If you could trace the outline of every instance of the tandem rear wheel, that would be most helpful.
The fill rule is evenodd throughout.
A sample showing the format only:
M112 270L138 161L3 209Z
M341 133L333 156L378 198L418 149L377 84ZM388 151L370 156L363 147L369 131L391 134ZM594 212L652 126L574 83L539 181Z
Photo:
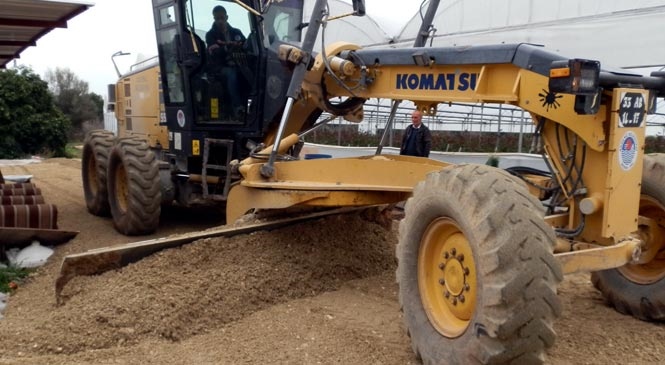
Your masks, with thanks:
M119 232L126 235L138 235L149 234L155 231L158 227L161 210L161 193L158 160L146 142L135 137L119 138L112 149L110 154L108 166L108 187L109 203L114 225Z
M115 137L112 132L105 130L94 130L87 134L84 142L82 158L82 179L85 199L87 210L92 214L98 216L110 216L110 211L108 198L107 177L107 170L109 154L114 143Z

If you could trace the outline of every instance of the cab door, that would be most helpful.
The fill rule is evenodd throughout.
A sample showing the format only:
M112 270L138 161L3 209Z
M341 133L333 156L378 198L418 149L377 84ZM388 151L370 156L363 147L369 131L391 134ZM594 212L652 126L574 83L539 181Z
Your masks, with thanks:
M186 84L187 69L185 65L182 49L182 38L183 34L182 25L180 21L182 12L181 4L173 0L153 0L156 33L161 73L164 102L165 106L164 117L160 119L160 124L166 124L171 132L179 130L188 129L187 122L193 120L193 113L189 106L188 88Z

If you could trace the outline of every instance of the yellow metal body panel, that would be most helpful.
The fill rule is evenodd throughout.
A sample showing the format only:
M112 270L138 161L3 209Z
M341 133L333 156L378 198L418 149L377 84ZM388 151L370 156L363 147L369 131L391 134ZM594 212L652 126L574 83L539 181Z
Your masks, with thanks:
M227 208L227 220L231 221L251 209L273 209L297 206L356 206L395 203L407 199L416 184L424 179L427 173L440 170L450 165L442 162L416 157L393 155L381 155L355 158L304 160L299 161L279 162L275 164L276 175L268 181L260 175L260 163L243 166L240 171L244 178L241 183L233 186L229 194Z
M637 230L637 224L644 144L644 126L629 128L619 126L619 106L626 92L639 93L646 99L646 92L641 90L621 89L615 92L610 108L602 106L595 117L596 121L579 122L579 117L575 118L571 115L567 123L556 123L546 118L542 134L546 152L553 167L556 180L561 184L567 169L566 164L571 162L561 160L560 156L577 155L576 166L582 166L582 156L586 153L582 177L585 184L576 187L586 189L584 197L593 197L599 209L585 217L585 228L579 239L589 242L608 244ZM567 228L574 228L581 220L577 199L569 195L575 192L567 191L569 211ZM627 136L632 138L627 143L634 143L636 147L632 152L628 151L634 160L630 168L621 168L621 145L627 141ZM581 143L574 152L570 144L579 137L586 143L587 151L583 153ZM571 180L565 183L568 190L572 188ZM591 148L594 141L601 150ZM599 137L602 131L607 137ZM577 175L573 173L572 180L576 179ZM607 122L600 122L604 117Z
M606 107L601 105L598 113L590 115L579 115L574 110L575 95L559 94L554 95L548 94L548 78L530 71L522 70L520 79L519 96L516 105L531 113L535 124L542 118L559 123L572 131L577 135L594 151L604 151L607 137L606 126L608 118Z
M576 133L592 150L603 151L607 140L606 126L607 116L605 106L601 105L598 113L591 115L579 115L574 110L575 95L562 94L548 94L548 77L518 67L512 64L480 65L434 65L428 67L404 66L380 66L370 67L369 73L375 76L375 82L365 89L354 90L355 96L366 98L383 98L405 100L411 100L420 106L425 105L434 109L439 102L470 102L503 103L516 105L531 113L536 120L541 117L562 124ZM396 88L396 82L410 82L401 75L414 74L426 75L426 85L423 89ZM347 91L336 85L327 75L324 79L329 95L348 95ZM357 74L352 77L359 78L361 74ZM315 87L310 83L310 89Z
M600 152L587 150L587 163L585 164L583 178L588 191L587 196L591 196L602 197L603 202L608 191L606 184L608 173L608 151ZM585 228L579 239L587 242L602 243L612 243L615 241L607 239L615 237L614 234L607 233L613 228L607 226L606 219L608 212L605 204L601 202L601 209L585 217ZM571 227L579 222L580 217L575 200L571 200L571 223ZM628 232L625 232L619 236L622 237ZM639 188L637 191L639 197Z
M512 71L516 73L518 68L508 65L493 65L494 67L475 65L445 66L435 65L431 67L413 68L416 66L381 66L371 67L369 73L375 77L375 82L365 89L356 91L356 96L366 98L382 98L430 102L465 102L516 101L518 96L514 94L514 75L507 75L506 72ZM423 89L396 88L396 82L403 82L408 83L414 81L404 77L414 72L426 75L426 81L429 86ZM336 85L332 79L325 79L329 94L344 95L348 92ZM503 81L492 87L483 86L485 78L500 77ZM478 84L476 91L472 89L471 84ZM360 77L360 73L351 77L354 78Z
M426 174L433 171L438 171L449 165L443 162L404 156L385 155L352 158L306 160L275 163L276 174L271 180L265 180L260 173L260 164L255 164L240 170L244 178L241 184L248 187L279 189L321 190L355 190L378 191L395 191L410 192L418 181L423 180Z
M280 189L262 189L252 188L241 185L236 185L230 190L229 199L236 203L227 205L226 218L228 222L232 222L253 209L283 209L293 207L311 208L316 207L356 207L394 203L408 199L410 193L400 192L368 191L311 191Z
M609 128L609 142L608 173L606 177L605 195L604 199L603 236L619 238L637 230L638 215L643 165L646 120L642 122L642 126L630 128L620 127L620 106L627 92L642 94L644 100L648 100L648 92L643 90L627 89L615 89L612 102L612 116ZM626 152L626 148L632 148L636 150ZM646 111L646 104L641 107Z
M128 75L120 80L116 85L116 117L118 124L118 133L119 137L132 136L137 136L148 141L149 145L154 147L158 145L168 147L168 139L167 128L160 125L160 116L164 109L160 96L162 92L159 81L159 66L154 66Z

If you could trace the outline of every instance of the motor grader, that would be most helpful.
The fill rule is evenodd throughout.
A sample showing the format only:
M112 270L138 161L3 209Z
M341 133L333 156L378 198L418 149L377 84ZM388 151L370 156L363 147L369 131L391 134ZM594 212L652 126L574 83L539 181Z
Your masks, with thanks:
M398 265L399 301L413 349L425 364L514 363L540 363L555 340L553 322L562 311L556 288L565 273L591 272L593 283L616 310L644 320L665 320L665 156L644 154L646 119L665 92L665 75L642 76L604 70L597 61L559 56L540 46L528 44L423 48L439 1L431 1L413 48L363 48L346 42L325 44L325 27L341 15L329 14L325 0L315 0L309 21L302 22L303 0L264 1L240 0L223 2L232 24L247 34L245 44L232 52L246 85L240 90L225 91L205 67L209 57L203 35L211 21L210 10L221 2L208 0L153 0L160 65L125 75L116 86L116 108L120 129L118 138L107 132L92 132L86 140L83 161L83 177L87 206L92 214L111 214L115 225L123 234L143 234L156 229L162 204L225 203L228 224L249 212L279 212L282 218L246 227L221 229L113 247L65 257L56 287L56 295L74 275L95 273L133 262L154 251L213 235L229 235L291 223L304 217L340 212L339 208L387 206L406 200L404 217L399 224ZM356 122L362 120L362 106L368 98L393 99L393 109L385 130L389 130L399 102L409 100L426 114L435 113L439 102L509 103L530 113L548 172L520 167L505 170L483 165L454 165L423 158L378 153L360 158L300 159L302 137L319 126L322 113ZM227 113L229 92L240 92L247 108L236 118ZM364 15L364 2L354 0L354 15ZM320 50L313 47L319 33L324 43Z

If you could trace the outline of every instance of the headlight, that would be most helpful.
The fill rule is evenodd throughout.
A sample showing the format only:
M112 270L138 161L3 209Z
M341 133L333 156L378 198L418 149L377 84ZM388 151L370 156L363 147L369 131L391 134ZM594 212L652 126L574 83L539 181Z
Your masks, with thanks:
M556 61L552 62L550 70L549 85L550 92L580 95L590 95L598 93L599 85L600 63L597 61L578 59L569 59L571 60Z

